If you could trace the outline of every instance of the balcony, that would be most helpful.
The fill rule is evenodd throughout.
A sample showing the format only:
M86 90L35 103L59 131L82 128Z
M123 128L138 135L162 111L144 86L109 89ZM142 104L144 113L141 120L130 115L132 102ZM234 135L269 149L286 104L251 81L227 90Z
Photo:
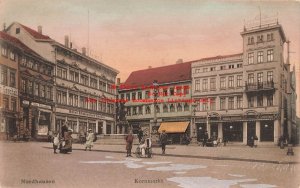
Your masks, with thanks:
M274 82L272 81L268 81L270 82L257 82L251 83L245 82L245 92L249 93L252 92L264 92L268 91L272 92L275 91Z

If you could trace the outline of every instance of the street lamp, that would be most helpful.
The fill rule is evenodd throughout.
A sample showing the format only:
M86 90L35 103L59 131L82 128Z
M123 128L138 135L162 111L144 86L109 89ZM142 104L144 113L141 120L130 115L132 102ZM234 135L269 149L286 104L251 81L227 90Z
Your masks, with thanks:
M155 80L153 82L153 94L154 98L153 105L154 113L153 122L154 126L156 126L157 120L156 108L157 104L158 90L158 82L159 81ZM152 137L152 125L150 122L150 127L149 134L151 140Z
M192 103L193 111L193 122L191 128L191 132L192 136L191 134L192 139L192 143L196 143L197 139L196 138L196 124L195 119L196 111L196 107L199 105L195 102Z

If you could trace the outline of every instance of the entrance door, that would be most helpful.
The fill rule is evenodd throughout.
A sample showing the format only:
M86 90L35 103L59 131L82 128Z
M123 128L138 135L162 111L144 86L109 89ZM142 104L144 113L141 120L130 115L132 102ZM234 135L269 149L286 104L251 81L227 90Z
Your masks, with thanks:
M249 145L249 142L252 135L253 137L256 133L256 122L254 121L250 121L252 122L247 122L247 145Z
M201 124L196 124L197 130L197 140L200 141L203 139L205 131L206 131L206 123L199 123Z
M218 124L214 123L212 124L211 125L211 133L210 137L214 139L215 140L217 140L218 136Z

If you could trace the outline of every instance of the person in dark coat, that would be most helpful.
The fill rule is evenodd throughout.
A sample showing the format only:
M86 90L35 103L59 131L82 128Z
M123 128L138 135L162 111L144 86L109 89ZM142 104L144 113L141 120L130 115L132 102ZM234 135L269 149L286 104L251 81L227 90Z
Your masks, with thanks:
M160 136L160 141L162 149L162 154L164 155L165 154L165 150L167 142L167 138L168 140L167 135L165 131L166 130L163 130Z
M125 157L130 157L128 156L132 157L131 153L133 141L134 139L134 137L131 130L128 135L125 137L126 143L127 156Z
M65 122L61 128L61 134L63 138L65 137L65 133L68 132L67 122Z
M141 143L141 141L144 135L143 134L143 130L140 128L139 127L138 134L139 143Z
M203 147L207 145L206 144L208 139L209 138L208 133L206 130L205 132L202 145Z

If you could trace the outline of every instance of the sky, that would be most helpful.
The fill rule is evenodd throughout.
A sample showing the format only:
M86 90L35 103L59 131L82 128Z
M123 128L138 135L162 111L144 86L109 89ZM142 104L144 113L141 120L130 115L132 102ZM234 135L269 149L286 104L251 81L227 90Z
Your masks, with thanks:
M65 35L69 35L74 46L80 51L82 47L87 47L92 57L120 71L119 77L123 83L132 71L149 68L148 66L156 67L173 64L179 59L190 61L212 56L233 54L242 52L242 38L240 34L243 30L244 24L251 20L259 18L260 10L262 17L276 16L283 27L286 36L291 42L290 48L291 52L290 57L291 63L296 65L299 81L300 63L300 1L215 1L191 0L70 0L0 0L0 27L4 22L8 26L15 21L32 28L36 30L38 25L43 26L43 34L48 35L56 41L63 43ZM300 91L298 86L298 98L300 98Z

